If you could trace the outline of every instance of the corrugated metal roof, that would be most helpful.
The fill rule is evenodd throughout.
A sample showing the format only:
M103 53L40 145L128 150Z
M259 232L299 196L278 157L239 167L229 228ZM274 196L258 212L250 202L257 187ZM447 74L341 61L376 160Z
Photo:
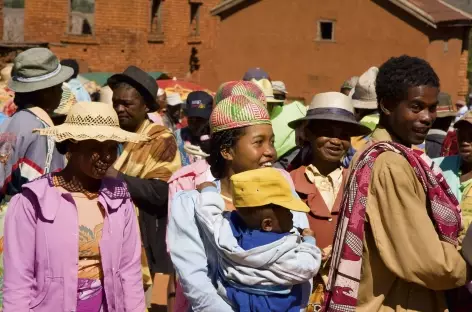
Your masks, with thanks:
M471 18L470 14L462 11L451 4L438 0L407 0L411 3L431 16L436 23L455 21L459 21L470 20Z

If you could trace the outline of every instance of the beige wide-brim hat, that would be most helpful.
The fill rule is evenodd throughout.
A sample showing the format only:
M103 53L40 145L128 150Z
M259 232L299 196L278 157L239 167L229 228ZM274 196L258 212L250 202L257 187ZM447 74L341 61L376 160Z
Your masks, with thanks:
M69 79L73 74L73 69L69 67L61 65L58 59L49 49L43 48L31 48L21 53L15 58L13 67L11 73L11 78L8 82L8 87L14 91L20 93L26 93L49 88L61 84Z
M377 98L375 88L375 83L379 70L377 67L371 67L363 74L359 78L355 87L355 90L352 96L352 103L355 109L377 109L378 107Z
M371 132L369 128L361 124L356 120L352 103L351 98L339 92L328 92L315 95L308 109L306 116L291 122L287 125L293 129L298 127L305 121L325 120L345 123L347 127L349 127L352 136L356 136L365 135Z
M96 140L102 142L107 141L128 142L139 143L137 142L149 141L149 137L143 135L130 132L120 129L118 117L112 105L99 102L79 102L72 107L65 121L62 125L41 129L34 129L33 131L46 136L52 136L56 142L61 142L65 140L73 140L77 141L90 140Z
M62 86L62 91L63 91L60 103L58 107L54 110L54 114L64 116L68 115L71 109L77 102L76 98L70 87L68 83L63 83Z
M262 79L258 80L252 79L251 82L255 83L263 91L266 98L266 102L269 103L284 103L284 100L281 100L275 99L273 91L272 84L268 79Z

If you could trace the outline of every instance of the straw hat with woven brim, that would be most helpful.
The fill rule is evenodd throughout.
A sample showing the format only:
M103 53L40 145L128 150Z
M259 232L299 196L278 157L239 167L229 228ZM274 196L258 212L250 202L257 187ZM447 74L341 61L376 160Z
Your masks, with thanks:
M64 116L68 114L71 109L77 102L76 98L71 89L68 83L63 83L62 88L63 93L62 94L61 100L59 106L55 109L53 113L57 115L61 115Z
M376 109L378 108L376 92L375 88L375 84L379 69L376 67L371 67L363 74L359 78L355 87L355 90L352 96L352 101L354 108L359 109Z
M40 135L53 136L56 142L60 142L71 139L76 141L91 140L96 140L102 142L110 140L120 142L131 142L135 143L150 140L147 136L126 131L120 128L117 114L111 105L98 102L79 102L72 107L65 121L62 125L41 129L34 129L33 132L39 132Z

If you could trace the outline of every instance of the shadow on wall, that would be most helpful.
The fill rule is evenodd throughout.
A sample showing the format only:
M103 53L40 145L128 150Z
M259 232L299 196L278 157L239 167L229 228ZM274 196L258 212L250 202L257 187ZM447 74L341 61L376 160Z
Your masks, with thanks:
M260 0L245 0L241 1L236 5L224 12L220 14L221 20L223 20L227 18L233 14L254 4L260 1Z

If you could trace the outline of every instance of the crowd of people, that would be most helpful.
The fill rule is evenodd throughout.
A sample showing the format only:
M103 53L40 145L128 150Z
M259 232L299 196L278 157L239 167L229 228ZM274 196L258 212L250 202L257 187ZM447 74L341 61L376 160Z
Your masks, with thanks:
M441 91L438 75L426 60L408 56L393 57L380 66L346 80L339 90L315 94L309 105L289 99L284 81L273 81L261 67L248 70L241 79L222 83L214 95L203 91L192 91L186 98L158 87L160 82L135 65L110 77L100 91L81 82L76 60L60 60L47 48L33 48L20 53L1 78L8 81L0 129L0 310L6 312L41 311L112 312L142 312L150 308L153 287L165 292L168 312L241 312L472 311L472 230L467 231L472 221L472 115L466 101L459 100L454 108L450 95Z

